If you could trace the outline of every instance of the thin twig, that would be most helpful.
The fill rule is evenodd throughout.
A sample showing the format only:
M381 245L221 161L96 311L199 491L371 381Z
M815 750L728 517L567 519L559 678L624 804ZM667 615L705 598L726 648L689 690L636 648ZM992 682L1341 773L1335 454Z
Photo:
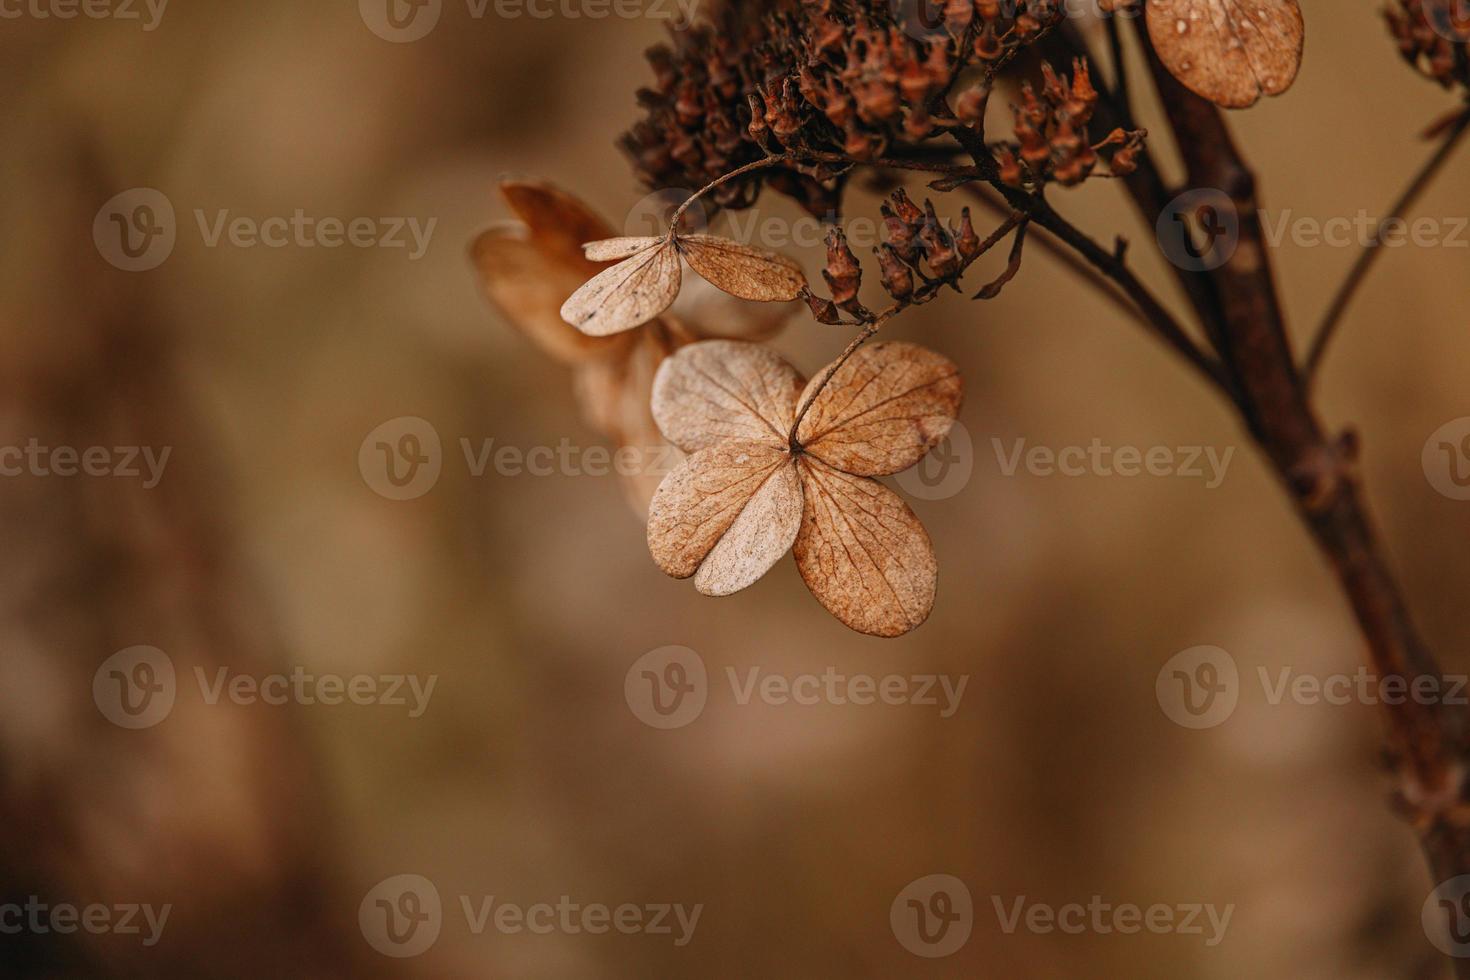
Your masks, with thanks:
M1114 73L1114 84L1117 109L1123 123L1122 127L1130 131L1136 129L1121 33L1118 24L1118 15L1116 11L1105 17L1105 21Z
M1466 112L1447 131L1436 151L1423 166L1390 210L1390 216L1379 223L1372 237L1365 245L1348 276L1341 285L1315 333L1311 347L1302 370L1304 384L1310 386L1314 380L1347 310L1383 250L1383 233L1388 223L1401 221L1441 171L1470 129L1470 112Z

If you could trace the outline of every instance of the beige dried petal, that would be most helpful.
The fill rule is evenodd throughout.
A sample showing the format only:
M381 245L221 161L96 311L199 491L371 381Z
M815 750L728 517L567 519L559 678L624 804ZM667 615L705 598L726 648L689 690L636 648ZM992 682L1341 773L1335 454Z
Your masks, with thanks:
M671 313L690 325L691 330L701 337L756 341L769 339L781 331L792 318L805 307L798 303L758 303L734 297L699 277L693 277L686 280L678 298L671 308Z
M719 288L739 298L762 302L795 301L807 283L797 262L784 256L714 236L695 234L678 237L677 242L683 256L698 274Z
M670 242L646 250L602 272L576 291L561 308L561 315L569 323L588 335L606 336L640 326L667 310L677 296L681 278L681 268L678 253Z
M561 363L576 364L612 355L627 345L625 337L592 338L569 326L560 315L560 306L590 275L578 251L570 264L552 259L534 243L534 233L519 227L501 226L482 233L471 246L471 259L479 273L483 292L509 323Z
M797 441L810 454L839 469L862 476L885 476L911 467L946 436L958 414L963 397L963 385L957 367L946 358L921 346L905 343L879 343L861 348L841 366L817 395L798 430ZM802 395L804 405L825 372L821 372Z
M585 243L583 247L584 256L590 261L599 262L620 261L661 243L666 239L657 237L618 237Z
M1297 0L1147 0L1147 24L1151 40L1163 64L1186 88L1227 108L1246 108L1256 103L1262 94L1279 95L1292 86L1300 67L1304 45L1304 22Z
M757 442L781 451L789 448L789 432L795 418L795 405L805 380L777 354L764 346L736 341L712 340L686 346L663 363L653 384L652 413L666 439L691 454L733 440Z
M802 522L801 488L789 453L759 443L733 442L694 454L664 480L650 505L648 532L649 549L659 569L678 579L694 575L697 589L708 595L729 595L754 583L790 549Z
M614 457L615 468L622 481L627 499L640 517L646 516L650 502L662 479L683 459L683 454L664 440L649 410L653 380L663 360L692 339L678 322L666 317L654 321L645 329L621 335L631 341L626 356L603 359L585 364L575 373L575 392L588 424L615 443L618 455Z
M812 593L839 620L856 631L875 636L897 637L921 625L932 611L937 585L937 566L929 536L902 498L874 480L845 474L809 457L798 461L805 506L801 530L793 547L799 570Z
M530 243L549 258L584 273L584 280L600 271L601 266L584 258L581 243L609 238L613 233L611 226L577 198L548 183L539 181L511 180L500 183L501 192L512 209L528 228ZM556 302L559 307L564 296Z

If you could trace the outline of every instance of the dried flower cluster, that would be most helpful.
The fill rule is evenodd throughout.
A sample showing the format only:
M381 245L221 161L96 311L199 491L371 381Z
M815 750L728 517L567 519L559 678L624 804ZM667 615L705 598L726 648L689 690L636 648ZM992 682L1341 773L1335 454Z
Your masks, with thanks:
M834 154L851 161L875 160L895 146L921 143L954 122L943 99L963 69L972 65L996 66L1059 22L1063 6L1055 0L946 0L936 26L902 19L905 3L841 0L771 0L767 2L723 3L710 14L712 22L675 35L673 47L659 46L648 54L656 74L655 86L639 93L647 114L622 140L641 179L651 187L700 188L738 167L771 154L794 151L805 156ZM843 164L814 161L807 166L755 174L717 189L713 203L734 208L752 205L764 179L821 215L833 211Z
M1470 90L1470 11L1462 0L1396 0L1384 13L1405 60L1427 77L1432 78L1446 88L1458 86Z
M1001 145L994 151L1002 180L1014 188L1054 181L1068 187L1088 179L1099 161L1098 150L1110 153L1109 169L1118 176L1133 173L1147 133L1117 129L1095 147L1088 140L1088 128L1099 98L1086 63L1078 58L1070 84L1047 63L1042 64L1044 84L1039 96L1029 81L1022 85L1021 103L1014 107L1016 143Z

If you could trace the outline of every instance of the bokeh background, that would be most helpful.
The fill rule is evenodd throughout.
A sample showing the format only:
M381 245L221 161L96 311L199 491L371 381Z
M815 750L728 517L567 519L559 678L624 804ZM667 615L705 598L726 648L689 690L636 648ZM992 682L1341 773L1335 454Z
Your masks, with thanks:
M664 32L657 18L473 17L456 1L422 41L392 44L371 32L353 1L170 4L155 31L125 20L0 19L0 445L172 446L163 481L23 476L0 479L0 899L173 905L157 946L119 935L0 935L0 973L39 977L842 977L1057 976L1370 978L1444 975L1418 919L1431 886L1409 832L1387 810L1373 707L1268 703L1255 672L1353 673L1365 656L1334 583L1228 412L1179 364L1040 249L997 302L944 298L891 327L956 359L967 378L973 475L954 497L911 501L934 537L942 578L933 619L903 640L853 635L810 598L789 560L739 597L712 601L656 572L615 477L472 475L459 440L521 447L601 444L576 411L568 374L497 317L482 300L465 248L478 229L508 216L494 186L503 175L544 177L575 191L620 227L643 195L614 145L649 77L641 52ZM1321 391L1325 414L1362 431L1365 482L1422 628L1450 670L1465 669L1468 505L1436 493L1420 463L1426 439L1469 411L1464 248L1401 248L1387 255L1350 315ZM1305 0L1309 49L1290 95L1231 117L1273 212L1312 218L1380 214L1429 149L1416 136L1454 100L1401 65L1373 4ZM577 902L703 904L692 943L664 936L472 933L459 897L529 905L567 895ZM737 704L726 670L969 675L961 707ZM195 212L437 219L429 250L206 247ZM208 704L188 678L194 671L437 676L423 716L386 706ZM1224 484L1177 478L1005 475L992 443L1061 446L1235 446ZM1089 902L1234 905L1227 936L1006 933L993 904ZM1246 678L1237 710L1222 726L1195 732L1171 723L1155 699L1155 675L1173 654L1204 643L1229 650ZM939 872L964 880L975 902L973 937L952 957L928 961L905 950L889 927L889 904L910 881ZM183 679L170 717L142 732L112 725L93 701L92 676L110 655L140 644L165 650ZM138 186L161 190L179 211L178 247L159 269L127 274L106 263L91 238L99 207ZM697 650L713 680L703 716L674 732L643 725L623 698L629 665L666 644ZM430 493L409 502L380 497L359 472L359 445L379 424L406 415L427 419L444 441L444 473ZM379 955L359 929L358 906L378 881L422 874L444 899L444 928L430 951L401 961ZM1283 245L1273 253L1299 341L1354 258L1352 249ZM1057 203L1098 238L1128 234L1139 269L1174 302L1168 275L1117 189L1100 180ZM846 334L799 319L774 343L807 372L839 352ZM1441 219L1467 214L1461 158L1418 209ZM873 217L878 197L858 189L849 213ZM788 203L767 199L763 214L797 218Z

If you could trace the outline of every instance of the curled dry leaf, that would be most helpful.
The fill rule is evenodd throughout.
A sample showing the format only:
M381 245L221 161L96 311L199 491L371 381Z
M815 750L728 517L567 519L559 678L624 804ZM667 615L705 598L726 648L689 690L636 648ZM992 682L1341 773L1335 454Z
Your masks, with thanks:
M681 257L707 281L738 299L763 302L792 302L800 296L806 283L798 265L784 256L713 236L697 234L659 238L620 237L591 241L584 246L586 260L621 262L582 285L566 302L560 312L565 321L591 336L607 336L638 327L668 310L679 294L682 278Z
M792 548L805 583L823 605L850 628L875 636L900 636L923 623L932 609L938 575L930 538L905 502L870 476L896 472L916 462L946 434L959 409L963 391L956 368L943 357L911 344L878 344L859 350L817 390L775 353L756 344L708 340L684 348L663 362L653 387L653 413L664 436L692 455L663 481L650 506L648 535L651 554L659 568L677 579L692 577L699 592L727 596L752 584ZM798 405L812 401L798 430Z
M658 367L669 354L697 338L709 336L765 337L777 332L794 311L789 306L745 304L701 282L668 313L630 331L606 337L590 337L567 323L560 313L563 303L581 286L616 261L664 239L613 239L611 227L574 196L543 182L520 180L503 182L499 189L519 221L498 225L479 236L469 249L485 295L506 320L554 359L573 368L575 396L589 425L621 449L630 450L635 466L619 469L633 510L642 515L662 478L681 456L665 442L649 411L652 382ZM625 242L589 259L584 242Z
M1202 96L1226 108L1244 108L1255 104L1262 94L1277 95L1289 89L1299 72L1304 46L1304 22L1297 0L1148 0L1146 18L1149 35L1161 61L1182 84Z

